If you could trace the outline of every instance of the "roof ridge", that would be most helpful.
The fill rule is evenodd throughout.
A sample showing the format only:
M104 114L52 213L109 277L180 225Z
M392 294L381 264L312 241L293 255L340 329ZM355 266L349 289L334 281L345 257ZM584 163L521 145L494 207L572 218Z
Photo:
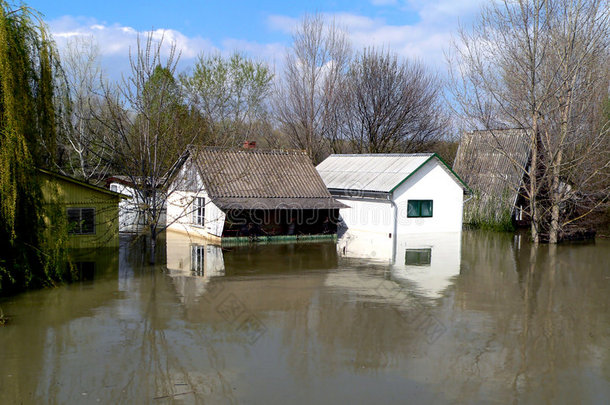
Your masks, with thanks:
M434 155L434 152L420 152L416 153L376 153L354 154L332 154L328 157L360 157L358 156L367 157L409 157L426 156L430 156Z
M248 149L240 147L227 147L209 146L205 146L200 149L202 150L224 152L253 153L258 154L294 155L307 155L306 150L294 149L264 149L256 148Z

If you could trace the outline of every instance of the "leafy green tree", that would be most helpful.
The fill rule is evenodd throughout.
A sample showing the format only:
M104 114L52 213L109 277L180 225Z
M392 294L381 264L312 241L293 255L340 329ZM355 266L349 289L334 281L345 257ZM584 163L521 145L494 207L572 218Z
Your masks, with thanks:
M53 282L61 272L54 267L61 265L52 261L55 256L49 252L43 235L45 228L43 217L44 207L40 185L37 179L37 167L50 167L56 159L56 109L54 103L56 83L61 71L54 46L38 14L25 6L13 9L5 1L0 1L0 243L2 247L0 255L0 291L5 292L35 285L45 285Z
M206 142L218 145L232 145L244 140L261 136L260 129L268 127L260 124L266 121L268 116L267 103L271 90L273 74L265 64L251 60L235 52L230 58L225 58L219 54L210 56L200 55L191 74L183 74L180 79L187 92L188 100L199 112L210 125L210 132L211 138Z

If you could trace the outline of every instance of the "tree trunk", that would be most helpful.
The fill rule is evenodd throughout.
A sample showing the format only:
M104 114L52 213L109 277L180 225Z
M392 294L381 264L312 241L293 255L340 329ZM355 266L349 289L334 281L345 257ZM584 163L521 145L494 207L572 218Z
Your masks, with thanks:
M560 183L560 167L562 159L562 151L559 150L553 167L552 178L551 201L552 206L551 211L551 221L549 235L549 244L555 244L558 242L559 227L560 207L561 198Z
M149 245L149 264L153 265L156 264L156 251L157 233L153 226L151 226L150 238Z
M530 180L530 189L529 196L531 220L531 227L532 241L536 246L539 242L539 235L538 231L539 227L539 216L537 208L537 178L538 156L538 134L537 113L534 113L533 119L532 132L531 165L530 166L529 174Z

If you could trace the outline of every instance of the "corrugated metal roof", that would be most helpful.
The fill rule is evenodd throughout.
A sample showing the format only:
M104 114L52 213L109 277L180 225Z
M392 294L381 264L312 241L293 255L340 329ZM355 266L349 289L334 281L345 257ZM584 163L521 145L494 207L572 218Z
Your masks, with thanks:
M327 208L342 208L346 206L333 199L306 153L299 151L287 151L252 149L204 148L198 152L196 159L207 191L211 198L226 207L239 207L239 209L274 209L282 206L299 207L304 209Z
M390 192L434 155L433 153L418 153L416 154L354 154L332 155L318 165L317 169L324 182L329 189L346 190L358 190L376 192Z
M506 209L511 210L517 198L518 192L523 183L524 177L524 169L527 165L530 154L530 131L525 129L504 129L502 130L482 130L463 133L454 163L454 169L470 186L477 193L478 197L473 203L465 206L465 221L469 222L475 210L478 216L482 213L499 218Z

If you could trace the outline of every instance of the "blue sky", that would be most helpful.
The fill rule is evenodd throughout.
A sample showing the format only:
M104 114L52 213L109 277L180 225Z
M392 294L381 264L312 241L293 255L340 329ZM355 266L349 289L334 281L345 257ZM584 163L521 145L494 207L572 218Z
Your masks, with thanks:
M368 46L383 46L403 57L419 59L438 71L445 69L443 52L447 47L459 22L469 25L484 0L352 0L302 1L298 2L281 0L245 1L208 1L104 0L95 2L83 0L31 0L26 3L42 13L61 50L68 39L80 36L92 36L99 45L103 64L110 75L114 76L127 69L129 49L133 47L137 36L153 29L164 33L165 42L174 41L182 52L181 67L186 68L200 52L243 52L253 57L267 62L276 67L281 66L286 47L290 45L290 34L303 14L319 12L329 19L333 19L346 29L355 50Z

